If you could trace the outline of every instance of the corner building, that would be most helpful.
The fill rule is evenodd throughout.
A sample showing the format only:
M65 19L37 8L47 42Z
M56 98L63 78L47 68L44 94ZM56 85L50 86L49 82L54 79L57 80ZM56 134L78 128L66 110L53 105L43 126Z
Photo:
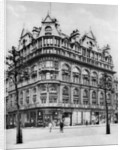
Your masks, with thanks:
M114 75L112 58L108 51L110 48L107 44L104 48L99 48L97 41L92 31L90 31L82 36L80 34L78 30L74 30L69 36L61 32L58 20L50 17L49 13L42 22L42 26L38 28L36 27L33 28L32 33L25 29L22 30L21 36L19 42L19 47L20 55L24 57L24 61L29 63L25 69L29 72L29 77L23 79L20 77L18 78L19 98L21 118L22 125L25 127L30 126L47 126L50 120L54 121L55 125L58 125L60 119L64 118L65 125L83 125L87 123L90 124L98 124L105 123L105 100L104 91L98 87L100 77L103 72L107 72L113 83ZM7 103L7 126L12 127L16 126L16 103L14 85L12 81L8 81L9 83ZM114 94L107 92L107 97L109 112L109 118L112 123L114 120Z

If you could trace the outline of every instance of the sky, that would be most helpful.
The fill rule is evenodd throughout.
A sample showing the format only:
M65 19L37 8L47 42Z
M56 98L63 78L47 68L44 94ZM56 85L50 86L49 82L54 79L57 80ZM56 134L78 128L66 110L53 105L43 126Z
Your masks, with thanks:
M69 35L73 30L78 29L82 35L87 32L91 29L96 37L98 43L101 48L105 45L109 44L111 48L110 52L113 58L114 66L115 66L114 70L118 72L118 6L116 5L110 5L88 4L58 3L48 3L44 2L14 1L10 1L8 0L6 6L6 46L7 50L10 50L13 45L17 47L18 45L19 38L21 34L22 29L25 28L31 31L34 26L40 27L42 19L44 19L49 11L51 15L51 17L55 18L59 21L62 32Z

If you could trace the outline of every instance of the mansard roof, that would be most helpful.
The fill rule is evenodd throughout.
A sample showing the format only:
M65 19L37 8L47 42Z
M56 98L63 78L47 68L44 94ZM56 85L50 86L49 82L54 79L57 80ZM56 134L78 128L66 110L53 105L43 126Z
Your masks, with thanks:
M86 33L82 36L81 35L78 29L72 31L72 32L69 36L62 32L60 28L60 26L56 18L52 18L50 14L48 13L45 18L42 22L41 27L37 28L38 27L33 27L32 33L28 30L24 28L23 29L21 33L20 40L22 40L27 34L28 36L28 38L35 39L45 35L51 35L49 34L61 37L64 40L69 40L69 41L71 45L71 46L76 45L80 46L80 45L87 48L93 49L95 51L101 52L101 53L105 51L106 54L106 50L110 49L109 46L106 46L102 48L99 48L98 44L96 40L96 38L93 33L91 29L90 31ZM32 41L30 40L29 40L30 42Z

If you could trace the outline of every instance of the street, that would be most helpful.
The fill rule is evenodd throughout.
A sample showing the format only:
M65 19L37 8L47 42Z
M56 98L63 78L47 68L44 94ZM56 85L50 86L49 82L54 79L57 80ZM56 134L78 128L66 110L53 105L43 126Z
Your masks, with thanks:
M88 145L86 146L97 145L101 145L118 144L118 125L116 124L112 124L111 127L111 134L107 135L106 134L106 129L105 125L101 125L89 126L91 125L85 126L76 126L68 127L66 126L63 133L60 133L59 128L60 127L57 127L53 128L52 132L49 132L49 128L25 128L21 131L23 131L23 144L16 144L16 129L12 129L6 130L6 149L28 148L32 148L51 147L76 146L83 146Z

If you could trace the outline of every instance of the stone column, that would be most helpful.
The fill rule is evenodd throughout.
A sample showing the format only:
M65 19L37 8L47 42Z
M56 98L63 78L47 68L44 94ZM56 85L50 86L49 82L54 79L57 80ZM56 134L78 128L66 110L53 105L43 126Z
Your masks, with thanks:
M41 39L42 46L41 46L42 48L44 44L43 40L43 36Z
M71 68L70 77L70 82L73 82L73 72L72 71L73 69L71 64Z
M97 90L98 98L98 106L100 106L100 92L102 91Z
M80 98L82 106L83 104L83 88L81 86L80 90L81 94L81 98Z
M63 86L61 84L59 87L60 92L59 90L60 93L59 94L59 103L62 103L62 90Z
M26 90L24 90L23 93L23 104L25 107L26 103Z
M53 47L55 44L55 37L53 35Z
M33 104L33 98L32 95L33 97L32 93L33 95L32 88L30 88L29 91L29 104Z
M71 88L71 104L73 104L73 93L74 87L71 86L70 90Z
M92 105L92 91L94 90L89 90L90 94L89 92L90 101L90 105Z
M81 85L79 88L79 104L81 104L81 93L82 95L81 90Z
M47 97L46 102L49 106L49 85L51 84L47 84Z
M39 71L39 67L40 63L37 63L37 80L40 80L39 76L40 78Z
M58 80L62 80L62 64L63 63L59 62L59 69L58 76Z
M40 96L40 86L37 86L37 99L38 105L39 107L41 103Z
M35 125L37 128L38 116L38 110L36 108L36 120Z
M59 105L60 99L60 89L61 83L60 85L56 85L58 86L57 91L57 95L58 99L57 102Z
M62 47L62 39L60 37L60 47Z

